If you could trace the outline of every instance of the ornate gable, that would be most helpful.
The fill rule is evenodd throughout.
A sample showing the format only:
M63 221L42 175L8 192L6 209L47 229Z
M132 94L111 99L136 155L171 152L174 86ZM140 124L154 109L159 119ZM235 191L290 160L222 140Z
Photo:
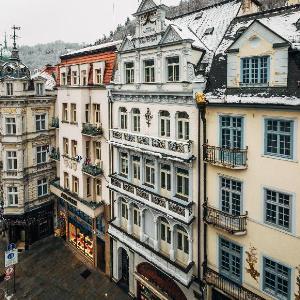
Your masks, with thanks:
M127 37L123 42L119 50L119 51L123 51L134 50L135 48L134 44L131 40L130 41Z
M138 9L136 13L137 14L139 14L149 10L157 7L156 3L152 0L143 0Z
M169 26L166 31L160 42L160 44L170 43L180 41L183 39L180 36L172 26Z

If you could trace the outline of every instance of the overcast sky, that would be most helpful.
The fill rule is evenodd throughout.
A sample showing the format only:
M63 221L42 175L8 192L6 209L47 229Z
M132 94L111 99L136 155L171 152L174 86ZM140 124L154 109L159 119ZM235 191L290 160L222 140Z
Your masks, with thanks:
M21 26L20 38L17 44L26 45L33 45L39 43L44 43L58 40L62 40L66 42L84 42L89 43L93 42L103 35L113 29L119 23L124 23L127 17L136 11L141 0L43 0L1 0L1 6L0 29L0 43L2 42L5 30L9 37L12 33L11 29L12 25L16 25ZM168 5L174 5L178 4L180 0L161 0Z

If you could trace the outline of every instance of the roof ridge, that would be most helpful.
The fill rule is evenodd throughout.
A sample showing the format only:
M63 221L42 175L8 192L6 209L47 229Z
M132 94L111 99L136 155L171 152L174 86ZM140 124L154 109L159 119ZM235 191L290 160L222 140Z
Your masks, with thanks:
M226 4L230 2L241 2L241 0L226 0L222 1L218 3L213 4L205 7L188 12L174 17L168 18L166 19L172 20L184 17L185 16L206 10L206 9L210 9L214 7Z

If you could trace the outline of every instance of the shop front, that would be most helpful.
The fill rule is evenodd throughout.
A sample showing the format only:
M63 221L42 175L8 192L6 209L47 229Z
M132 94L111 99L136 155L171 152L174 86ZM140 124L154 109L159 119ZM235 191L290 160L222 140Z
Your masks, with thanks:
M172 279L149 263L144 262L137 266L137 271L135 277L137 281L137 299L140 300L187 300L186 296L178 286Z

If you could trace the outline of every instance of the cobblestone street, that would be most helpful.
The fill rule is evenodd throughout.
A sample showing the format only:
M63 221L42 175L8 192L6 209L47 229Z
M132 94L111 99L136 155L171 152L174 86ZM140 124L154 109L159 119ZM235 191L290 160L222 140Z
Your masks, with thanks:
M19 263L16 268L16 294L13 299L40 300L48 300L95 299L123 300L130 299L122 290L101 273L87 266L73 254L71 250L67 247L60 238L50 237L34 244L29 251L19 254ZM6 244L2 238L0 244L1 255L0 264L1 275L4 268L4 256L3 252L6 248ZM85 280L80 274L88 268L91 273ZM5 289L5 281L0 284L1 289Z

